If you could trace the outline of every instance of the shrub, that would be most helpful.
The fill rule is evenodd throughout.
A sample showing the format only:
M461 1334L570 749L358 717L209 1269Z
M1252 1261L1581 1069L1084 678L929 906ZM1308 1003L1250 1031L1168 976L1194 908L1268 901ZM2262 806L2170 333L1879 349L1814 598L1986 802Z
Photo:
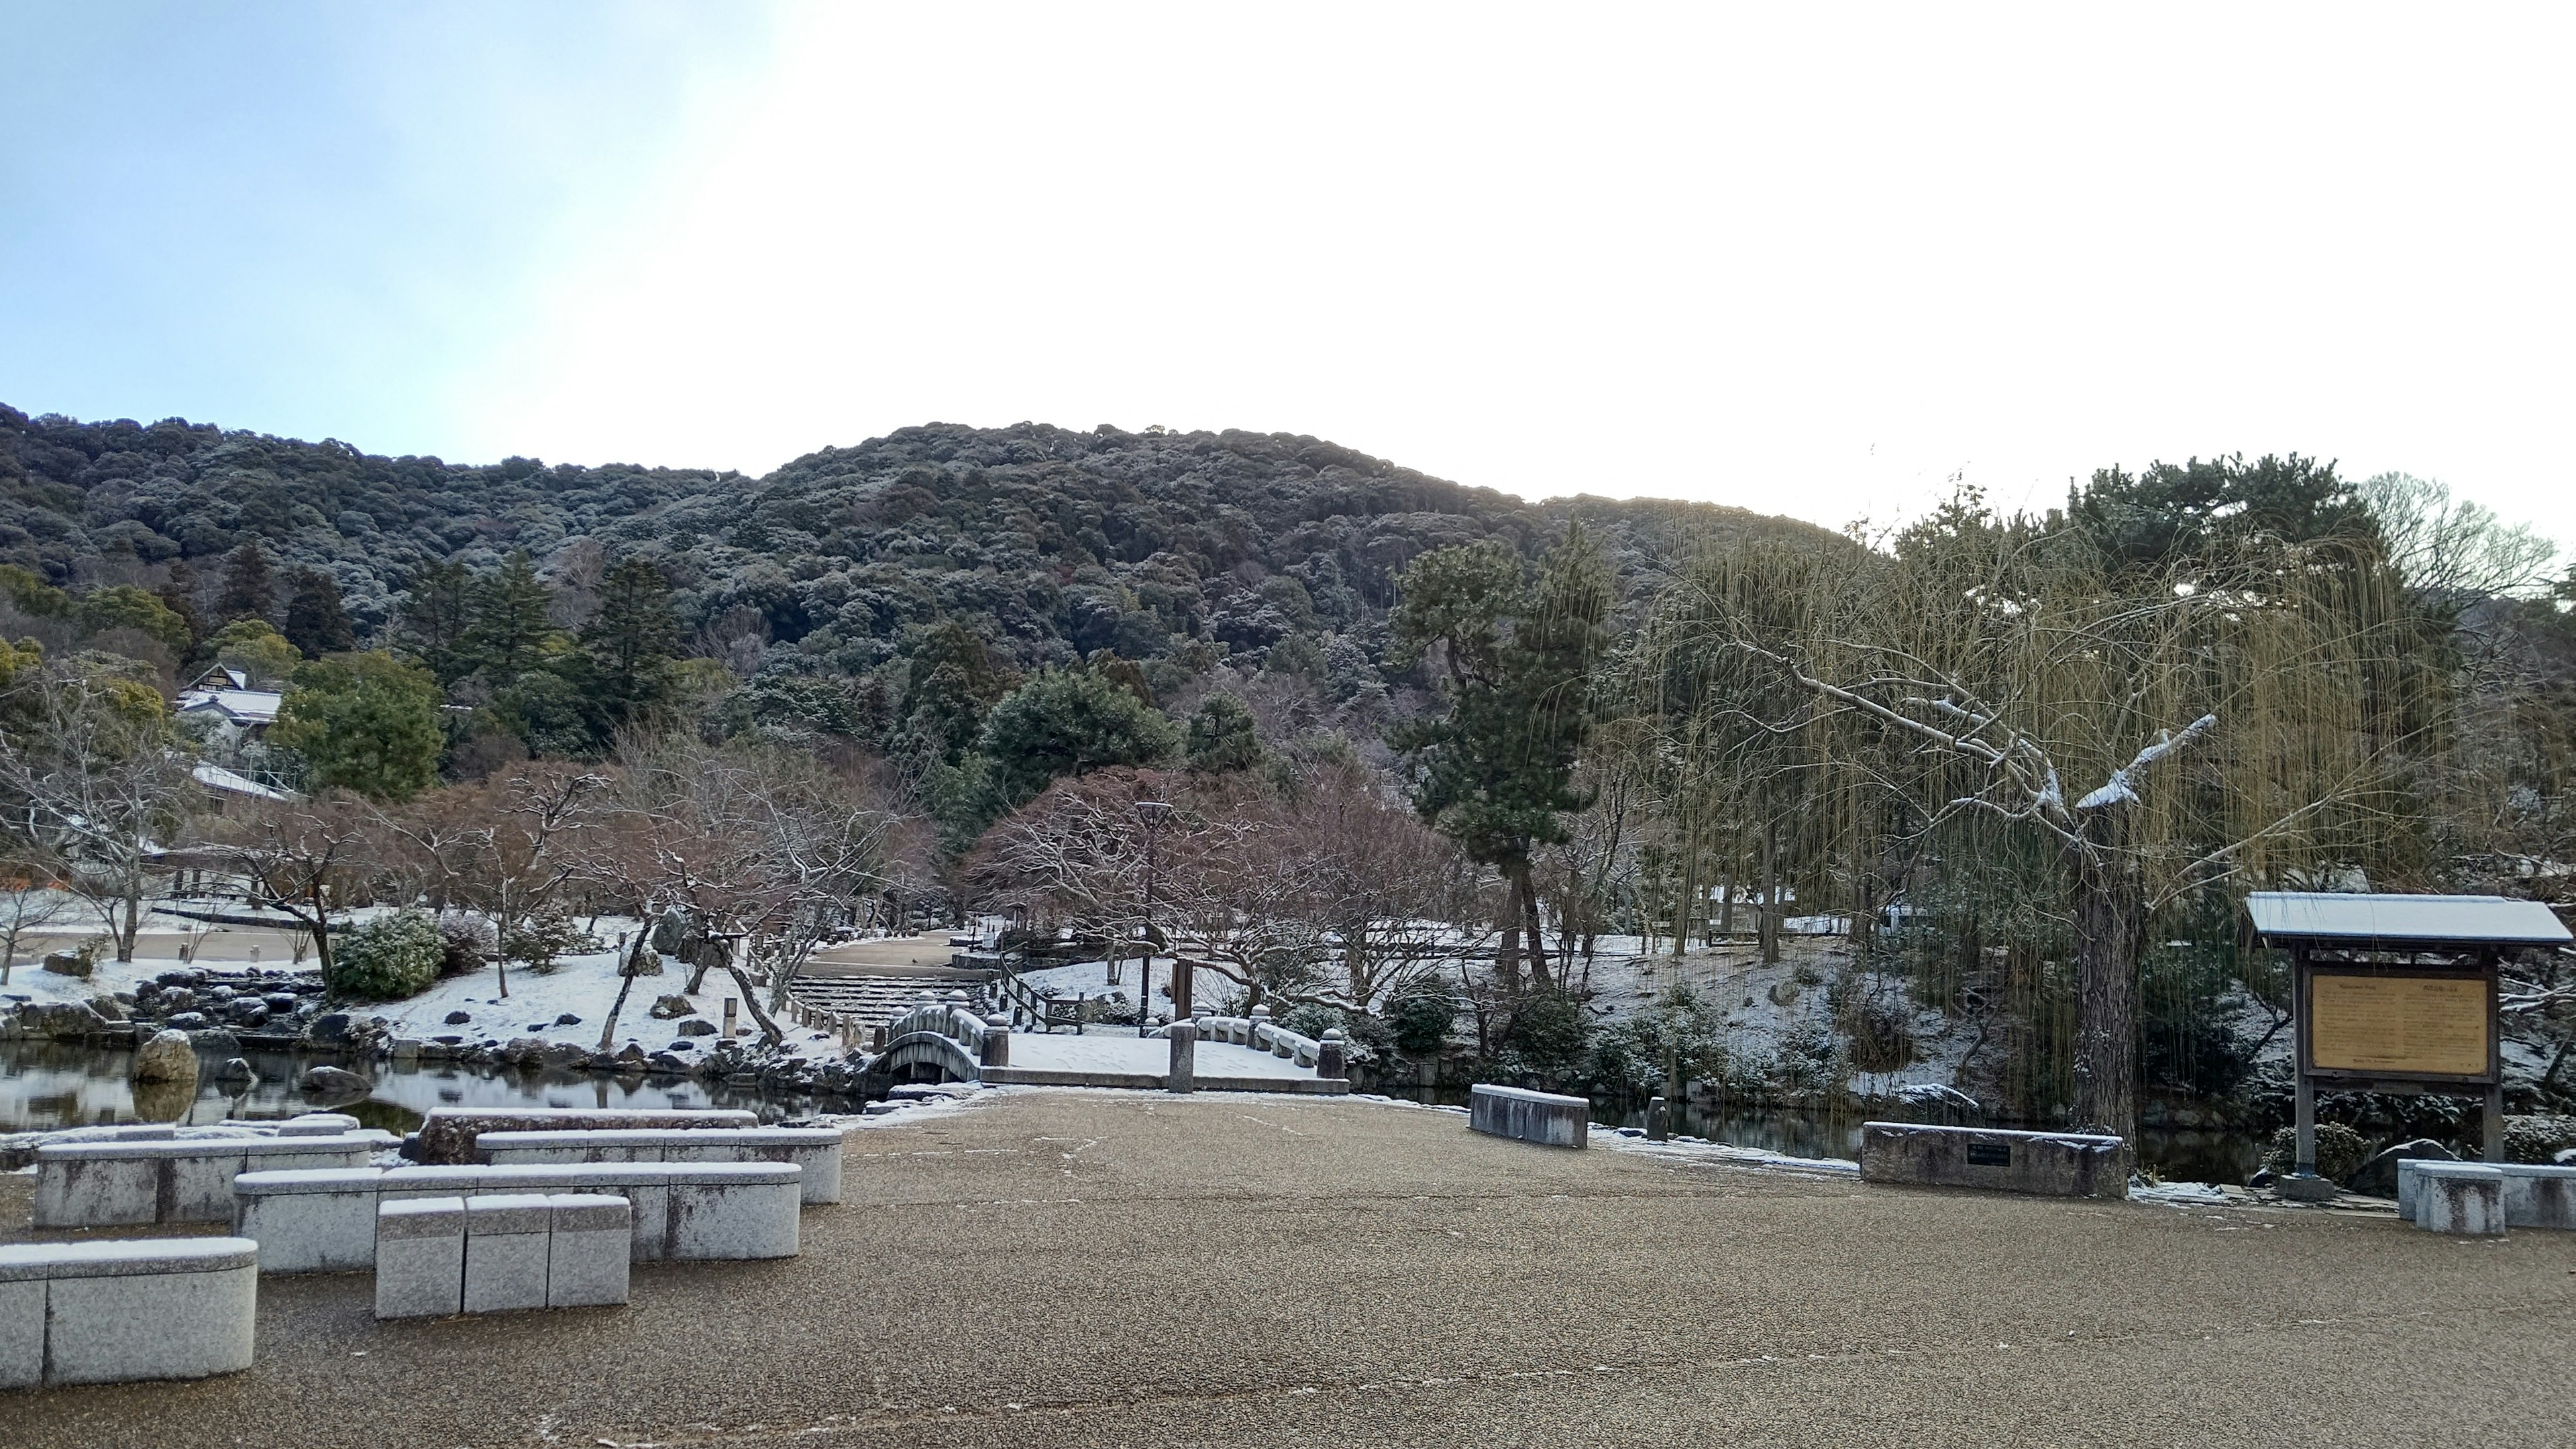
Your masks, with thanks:
M442 917L437 925L443 951L437 975L443 979L471 974L484 968L494 948L494 938L490 926L480 918L469 915L457 914Z
M500 952L507 961L539 974L549 973L556 968L558 956L587 942L588 938L568 916L549 912L526 917L501 938Z
M379 918L351 930L333 949L328 985L334 995L369 1000L397 1000L418 994L436 980L447 949L435 921L426 912L406 910Z
M2319 1122L2315 1127L2316 1171L2320 1177L2339 1183L2349 1178L2370 1158L2369 1144L2354 1130L2339 1123ZM2274 1172L2286 1174L2296 1169L2296 1129L2286 1126L2276 1132L2271 1141L2267 1164Z
M1444 984L1432 983L1395 999L1388 1007L1387 1020L1396 1049L1415 1058L1439 1053L1446 1046L1458 1008L1457 996Z

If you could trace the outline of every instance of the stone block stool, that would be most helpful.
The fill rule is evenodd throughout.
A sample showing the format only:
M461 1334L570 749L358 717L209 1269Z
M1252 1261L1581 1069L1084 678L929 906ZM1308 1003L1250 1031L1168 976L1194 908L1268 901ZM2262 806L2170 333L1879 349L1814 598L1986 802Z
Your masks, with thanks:
M467 1314L545 1307L552 1213L548 1196L540 1194L473 1195L465 1200L465 1231L462 1303Z
M464 1271L466 1201L461 1196L387 1200L378 1207L375 1258L376 1316L380 1319L447 1315L461 1312Z
M2413 1175L2416 1189L2414 1222L2420 1227L2438 1233L2458 1235L2501 1235L2507 1229L2503 1198L2504 1174L2496 1167L2469 1163L2414 1162Z
M632 1206L628 1199L612 1195L556 1194L546 1197L551 1217L545 1299L548 1307L620 1305L629 1302L629 1275L632 1239Z

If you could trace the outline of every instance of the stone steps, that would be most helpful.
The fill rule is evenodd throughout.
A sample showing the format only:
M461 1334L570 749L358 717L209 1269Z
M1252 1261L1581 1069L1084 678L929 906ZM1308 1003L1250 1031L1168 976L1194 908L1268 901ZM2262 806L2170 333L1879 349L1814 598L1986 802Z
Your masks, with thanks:
M862 1029L888 1024L912 1008L925 990L936 998L951 990L965 990L980 1001L987 998L977 982L912 976L835 974L831 976L800 976L791 986L791 995L799 1002L819 1010L852 1015Z

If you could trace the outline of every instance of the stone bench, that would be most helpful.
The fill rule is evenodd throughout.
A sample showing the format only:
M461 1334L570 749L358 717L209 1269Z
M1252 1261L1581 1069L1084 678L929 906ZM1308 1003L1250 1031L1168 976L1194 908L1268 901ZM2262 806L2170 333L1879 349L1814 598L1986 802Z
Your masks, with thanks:
M0 1388L194 1378L249 1369L253 1359L258 1245L241 1238L199 1238L0 1245Z
M462 1108L434 1110L427 1115L417 1135L417 1161L425 1165L460 1165L478 1162L477 1138L486 1131L596 1131L600 1130L746 1128L759 1126L757 1115L747 1110L719 1109Z
M512 1193L607 1194L632 1203L630 1255L634 1261L758 1259L795 1256L800 1250L801 1169L792 1163L606 1163L573 1165L439 1166L244 1175L234 1186L242 1210L236 1225L241 1235L276 1244L274 1272L365 1271L373 1265L377 1217L381 1203L416 1198Z
M1545 1145L1582 1148L1588 1144L1590 1103L1584 1098L1479 1083L1472 1088L1468 1125L1472 1131Z
M528 1193L398 1199L380 1203L376 1220L375 1313L379 1319L506 1311L546 1307L603 1306L628 1302L632 1204L613 1195Z
M2401 1212L2411 1206L2411 1220L2419 1227L2442 1234L2479 1236L2500 1235L2506 1230L2505 1173L2494 1165L2463 1162L2405 1159L2400 1162ZM2411 1186L2411 1205L2406 1198Z
M2397 1174L2399 1217L2418 1226L2427 1169L2463 1166L2489 1167L2500 1176L2499 1203L2502 1226L2554 1230L2576 1230L2576 1166L2459 1163L2446 1159L2400 1159Z
M33 1221L40 1229L229 1221L234 1214L233 1179L251 1171L360 1167L397 1142L391 1133L360 1131L328 1136L242 1136L49 1145L38 1149Z
M656 1129L548 1132L488 1131L478 1137L478 1149L494 1166L526 1164L561 1165L642 1162L786 1162L800 1166L803 1201L810 1205L840 1202L844 1132L837 1128L756 1127L732 1129Z
M1865 1122L1859 1164L1862 1181L1875 1184L1965 1187L2054 1196L2126 1198L2127 1186L2122 1139L2116 1136Z

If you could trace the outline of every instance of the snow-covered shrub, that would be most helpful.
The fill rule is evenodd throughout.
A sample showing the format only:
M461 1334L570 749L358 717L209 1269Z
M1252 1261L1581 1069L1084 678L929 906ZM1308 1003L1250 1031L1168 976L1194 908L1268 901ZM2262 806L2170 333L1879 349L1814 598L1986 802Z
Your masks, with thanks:
M524 918L503 935L500 942L501 955L508 961L538 974L547 974L556 969L558 957L588 942L588 938L569 916L552 912L543 912Z
M437 976L443 979L471 974L484 968L494 947L494 938L490 926L479 917L458 913L442 916L437 924L443 950Z
M2371 1156L2368 1142L2352 1129L2339 1123L2320 1122L2315 1127L2316 1169L2318 1176L2337 1182L2350 1178ZM2276 1132L2271 1141L2266 1165L2278 1174L2294 1171L2296 1160L2296 1131L2294 1127L2283 1127Z
M414 996L436 981L446 949L435 921L426 912L406 910L383 916L355 928L333 946L328 984L333 995L368 1000L394 1000Z
M1439 1053L1447 1043L1459 1006L1456 996L1444 983L1432 982L1415 988L1389 1003L1385 1017L1395 1048L1409 1056L1419 1057Z
M2517 1163L2549 1164L2555 1161L2557 1152L2576 1146L2576 1117L2553 1115L2517 1115L2506 1118L2505 1135L2506 1160Z

